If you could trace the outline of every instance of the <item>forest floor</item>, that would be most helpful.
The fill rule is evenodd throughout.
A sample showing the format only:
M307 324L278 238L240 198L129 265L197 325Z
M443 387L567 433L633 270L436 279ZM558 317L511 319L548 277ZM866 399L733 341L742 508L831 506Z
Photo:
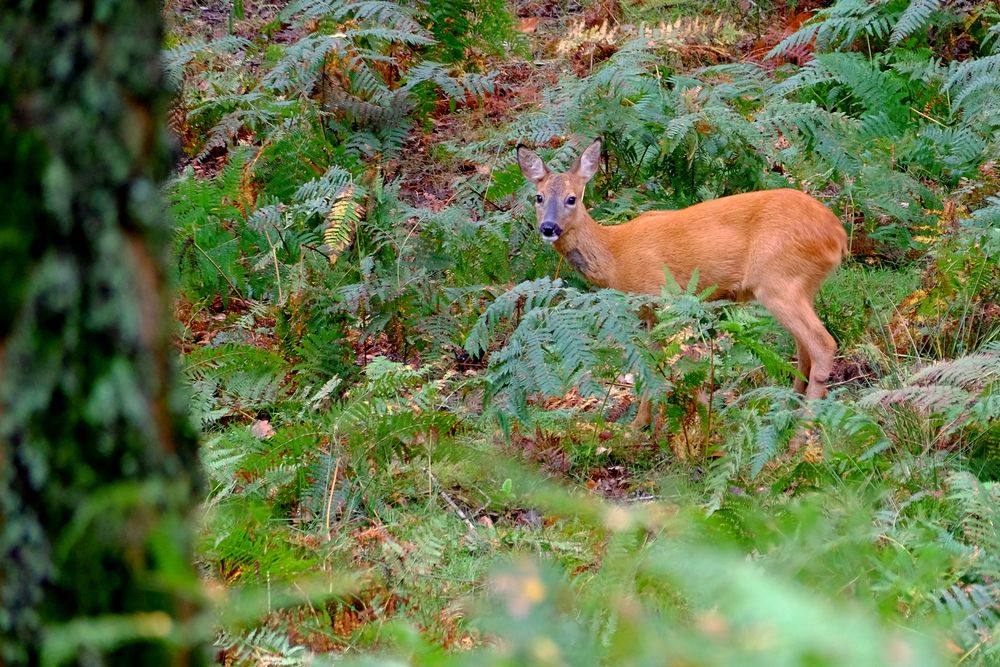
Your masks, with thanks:
M759 65L766 72L812 59L811 42L787 50L780 61L764 58L828 2L759 4L739 1L714 6L701 3L520 1L511 6L520 46L501 55L476 55L475 69L495 73L493 90L481 95L427 101L396 150L358 161L343 146L353 139L325 129L322 151L290 131L273 140L249 123L208 142L198 103L172 115L186 152L173 206L207 211L179 242L178 341L204 433L208 491L200 543L204 579L223 606L243 606L242 623L222 623L217 644L220 664L322 664L322 656L401 655L412 664L448 664L454 656L505 645L509 662L467 664L641 664L615 659L641 646L673 641L680 648L672 664L946 664L937 659L989 659L938 627L929 610L974 602L995 583L966 561L994 538L980 536L997 490L964 481L973 456L996 435L992 412L974 438L954 426L968 414L900 409L875 416L857 407L887 377L898 387L911 371L933 360L915 344L897 355L894 334L915 327L914 308L928 282L925 256L869 236L861 214L849 209L854 256L820 296L821 316L863 322L841 349L830 384L843 400L824 403L801 448L787 446L804 412L776 407L783 396L765 361L744 361L755 354L787 357L793 344L757 308L733 316L728 341L748 367L716 399L728 410L713 431L712 415L682 400L648 432L626 427L635 406L634 374L614 373L600 397L575 388L556 396L531 395L531 423L489 412L488 363L461 346L490 299L546 273L573 282L569 268L533 237L502 140L492 155L466 148L487 143L546 105L554 89L596 74L633 35L650 25L678 36L663 55L675 77L733 62ZM321 22L283 19L289 3L174 0L165 4L170 46L244 39L228 46L239 68L229 71L193 59L185 67L186 100L252 92L286 48L305 42ZM322 177L324 161L351 165L351 177L327 208L343 211L358 201L356 230L365 222L375 231L363 241L301 234L296 261L279 262L280 243L259 234L260 250L238 232L272 203L278 216L298 205L302 173ZM434 268L452 239L476 234L495 216L528 241L502 241L467 262L508 262L490 273L496 279L475 293L456 279L465 264ZM996 645L986 602L966 612L981 646ZM422 223L439 215L444 234L418 246ZM804 627L803 613L839 639L829 646ZM996 192L997 177L987 161L981 171L981 189ZM871 653L836 646L850 632ZM559 149L570 137L556 134L538 148ZM543 640L557 643L566 661L551 657ZM602 647L583 657L567 647Z

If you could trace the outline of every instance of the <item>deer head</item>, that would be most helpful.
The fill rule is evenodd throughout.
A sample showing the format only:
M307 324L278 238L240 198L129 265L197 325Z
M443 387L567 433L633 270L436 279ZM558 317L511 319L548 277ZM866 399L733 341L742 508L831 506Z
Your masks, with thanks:
M551 172L537 154L519 143L517 150L517 157L522 174L536 185L535 204L540 233L543 240L553 244L563 235L590 218L582 202L585 186L596 172L599 166L601 142L598 138L578 158L569 171L562 173Z

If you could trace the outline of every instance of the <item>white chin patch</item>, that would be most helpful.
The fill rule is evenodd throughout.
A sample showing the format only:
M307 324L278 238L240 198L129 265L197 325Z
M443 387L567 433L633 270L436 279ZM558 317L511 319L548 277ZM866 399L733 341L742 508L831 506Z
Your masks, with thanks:
M549 236L544 236L544 235L540 238L544 241L551 244L557 241L559 237L557 236L559 235Z

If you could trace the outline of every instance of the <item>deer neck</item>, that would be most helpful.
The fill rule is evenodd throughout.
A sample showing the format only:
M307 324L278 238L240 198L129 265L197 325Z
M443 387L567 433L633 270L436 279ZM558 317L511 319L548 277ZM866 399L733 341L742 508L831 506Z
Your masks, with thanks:
M613 282L611 272L614 262L606 242L606 231L602 226L595 222L588 212L583 211L575 223L564 232L554 244L555 249L590 283L599 287L607 287Z

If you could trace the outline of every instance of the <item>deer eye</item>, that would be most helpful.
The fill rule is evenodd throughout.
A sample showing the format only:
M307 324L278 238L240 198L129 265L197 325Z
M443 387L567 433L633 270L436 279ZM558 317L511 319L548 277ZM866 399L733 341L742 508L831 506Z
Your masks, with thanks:
M537 194L535 199L536 203L541 204L544 200L542 195L541 194Z
M566 200L566 205L571 206L575 205L576 201L576 200L575 196L569 196Z

